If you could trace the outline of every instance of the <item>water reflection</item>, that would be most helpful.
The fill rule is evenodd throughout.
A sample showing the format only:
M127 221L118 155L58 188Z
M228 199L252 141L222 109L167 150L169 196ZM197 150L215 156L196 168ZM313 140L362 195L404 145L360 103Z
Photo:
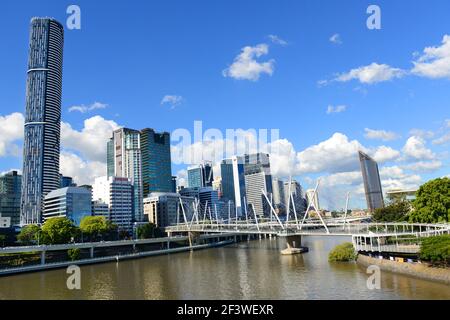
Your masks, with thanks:
M66 286L67 275L64 270L58 270L0 278L0 299L364 299L450 299L450 287L442 284L425 281L382 271L381 290L368 290L366 284L368 276L365 268L353 263L329 263L327 259L329 251L337 244L350 239L327 237L303 238L303 245L309 247L310 251L302 255L283 256L278 252L286 245L282 239L266 239L242 243L220 248L126 261L82 267L82 290L68 290Z

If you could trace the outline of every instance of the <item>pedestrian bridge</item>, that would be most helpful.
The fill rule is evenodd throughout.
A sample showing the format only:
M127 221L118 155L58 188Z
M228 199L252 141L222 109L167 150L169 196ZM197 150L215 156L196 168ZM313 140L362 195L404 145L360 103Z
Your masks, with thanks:
M296 221L275 221L261 222L249 220L245 221L193 221L175 225L165 228L169 235L178 233L219 234L226 234L230 233L242 235L269 235L288 238L302 236L342 236L351 237L356 251L416 253L419 251L420 238L445 234L450 234L450 224L400 223L380 223L372 222L366 217L359 218L334 219L308 219L302 222Z

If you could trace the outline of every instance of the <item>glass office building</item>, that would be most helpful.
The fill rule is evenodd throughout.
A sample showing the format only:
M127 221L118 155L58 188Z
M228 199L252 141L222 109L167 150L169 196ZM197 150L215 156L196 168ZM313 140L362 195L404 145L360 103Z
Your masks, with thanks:
M244 213L243 209L244 205L245 192L246 190L245 183L244 164L242 158L235 156L231 158L223 160L221 164L222 186L222 197L224 201L231 201L234 203L237 215L242 217Z
M41 215L44 196L53 190L58 189L60 185L59 165L62 79L64 28L59 22L50 18L33 18L31 22L29 42L29 52L27 78L26 101L23 154L23 175L21 207L21 225L40 223L42 219Z
M19 225L20 221L21 189L22 180L22 176L17 173L17 171L13 171L8 173L7 173L0 176L0 216L5 217L3 218L10 217L12 225Z
M212 187L212 183L214 179L213 175L212 164L208 163L198 165L194 166L188 168L187 173L188 171L188 186L193 188Z
M53 217L66 217L72 221L74 225L79 226L82 219L86 216L92 216L92 194L88 189L80 187L67 187L52 191L45 196L44 203L45 206L43 215L44 221L45 221Z
M143 196L144 198L148 197L151 192L172 192L173 188L171 164L170 134L167 132L158 133L151 129L147 128L142 130L141 131L141 136L142 171L143 189Z
M368 209L372 212L376 209L384 207L384 203L383 194L379 172L378 165L376 161L366 154L360 151L359 154L361 169L363 177L364 186L367 204Z

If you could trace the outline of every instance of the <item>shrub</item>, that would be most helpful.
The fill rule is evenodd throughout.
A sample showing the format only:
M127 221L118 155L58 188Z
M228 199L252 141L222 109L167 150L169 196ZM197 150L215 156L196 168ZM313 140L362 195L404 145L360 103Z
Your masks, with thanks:
M448 266L450 263L450 235L445 235L426 238L422 240L421 244L420 255L420 259L431 262L434 265L439 265Z
M351 261L355 260L357 255L355 251L352 243L344 243L335 247L334 249L330 251L328 259L330 262L334 262Z
M68 257L73 261L79 260L81 255L81 252L79 248L71 248L73 249L69 249L67 253L68 253Z

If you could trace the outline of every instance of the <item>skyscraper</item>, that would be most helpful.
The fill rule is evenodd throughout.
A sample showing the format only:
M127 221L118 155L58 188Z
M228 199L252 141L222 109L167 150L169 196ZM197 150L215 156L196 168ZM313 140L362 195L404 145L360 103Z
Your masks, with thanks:
M11 172L4 174L0 177L0 216L7 217L11 218L11 225L18 225L20 221L21 188L22 176L17 173L17 171L11 171Z
M21 209L21 224L41 223L42 208L44 196L60 186L59 166L62 76L64 30L62 24L51 18L33 18L31 22L29 44L29 53L27 77L26 102L23 154L23 175Z
M152 129L146 128L146 129L141 130L140 140L141 138L142 169L143 191L143 198L148 197L151 192L172 192L171 154L170 143L170 134L167 132L157 133Z
M203 163L203 164L192 166L188 168L188 186L195 188L208 187L212 187L212 183L214 178L213 176L213 172L211 163Z
M133 220L139 222L143 220L143 197L142 174L142 161L141 152L140 131L126 128L122 128L113 132L114 168L114 172L113 176L129 178L133 186ZM108 151L111 149L110 142L108 142ZM112 156L108 152L108 162ZM110 167L107 168L112 171Z
M376 209L384 207L384 202L382 189L378 166L377 162L369 156L363 152L359 151L359 156L360 162L364 185L367 204L368 209L372 212Z
M223 200L228 201L233 201L237 212L238 216L242 216L244 212L243 210L245 194L245 181L244 164L242 158L235 156L233 158L222 160L221 167Z
M245 175L246 197L246 202L250 209L255 211L255 214L269 216L271 210L269 205L262 192L264 192L270 200L272 196L271 195L273 191L272 186L272 179L270 165L269 155L264 153L257 153L255 154L244 155L244 169Z

